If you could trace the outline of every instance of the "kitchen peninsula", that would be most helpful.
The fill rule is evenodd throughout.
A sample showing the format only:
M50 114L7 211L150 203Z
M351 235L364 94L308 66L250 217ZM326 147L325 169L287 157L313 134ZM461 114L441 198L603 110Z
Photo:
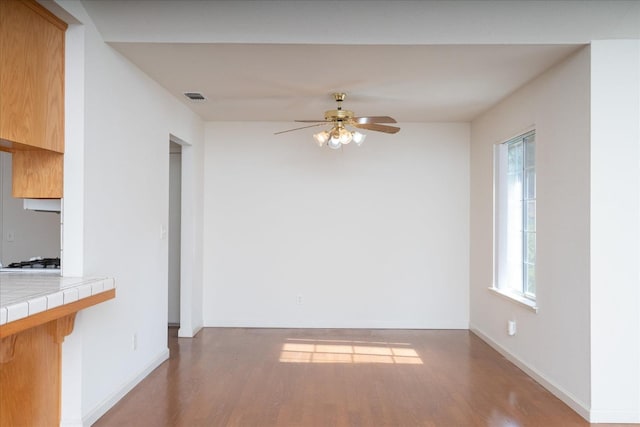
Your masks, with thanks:
M108 300L115 297L114 279L108 278L83 278L61 277L57 274L24 272L1 272L0 277L0 425L58 426L60 422L60 398L62 343L65 337L73 331L76 313L81 310Z

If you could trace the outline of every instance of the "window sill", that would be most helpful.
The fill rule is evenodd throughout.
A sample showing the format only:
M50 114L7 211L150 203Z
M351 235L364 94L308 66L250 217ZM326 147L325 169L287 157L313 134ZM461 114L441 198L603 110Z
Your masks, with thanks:
M488 289L493 293L507 299L536 313L538 312L538 307L535 301L530 300L520 295L516 294L490 286Z

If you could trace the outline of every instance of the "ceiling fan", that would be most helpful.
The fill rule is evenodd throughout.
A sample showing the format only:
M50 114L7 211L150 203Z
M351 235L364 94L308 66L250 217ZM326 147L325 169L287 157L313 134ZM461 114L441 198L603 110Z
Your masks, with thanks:
M295 122L308 123L315 123L310 125L286 130L274 133L277 135L284 133L328 124L332 126L331 129L322 131L313 135L316 142L320 147L326 144L331 148L336 149L353 141L359 146L364 141L365 135L357 131L352 131L346 128L347 126L393 134L397 133L401 129L398 127L386 125L380 123L396 123L396 120L388 116L382 116L356 117L352 111L342 109L342 103L346 97L346 93L332 93L337 105L337 109L325 111L324 120L295 120Z

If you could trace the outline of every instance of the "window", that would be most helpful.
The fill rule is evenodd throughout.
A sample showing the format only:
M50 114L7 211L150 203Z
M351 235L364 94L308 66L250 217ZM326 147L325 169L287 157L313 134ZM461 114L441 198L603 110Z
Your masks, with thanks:
M494 175L495 183L495 262L494 287L500 291L533 302L536 296L536 181L535 158L535 132L532 131L496 146L494 156L495 171Z

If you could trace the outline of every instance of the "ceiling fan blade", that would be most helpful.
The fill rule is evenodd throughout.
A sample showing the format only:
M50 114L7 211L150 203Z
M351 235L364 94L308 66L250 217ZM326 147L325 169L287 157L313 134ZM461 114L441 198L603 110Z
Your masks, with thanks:
M326 125L326 122L321 122L323 123L318 123L311 125L295 128L277 132L274 133L274 135L276 135L288 132L304 129L317 126Z
M325 123L329 122L325 119L323 120L294 120L294 122L309 123L319 123L321 122Z
M383 125L372 123L367 124L355 123L351 123L354 127L376 131L378 131L393 134L399 132L400 128L398 127Z
M368 117L353 117L353 121L360 124L383 123L397 123L396 120L391 117L387 116L370 116Z

